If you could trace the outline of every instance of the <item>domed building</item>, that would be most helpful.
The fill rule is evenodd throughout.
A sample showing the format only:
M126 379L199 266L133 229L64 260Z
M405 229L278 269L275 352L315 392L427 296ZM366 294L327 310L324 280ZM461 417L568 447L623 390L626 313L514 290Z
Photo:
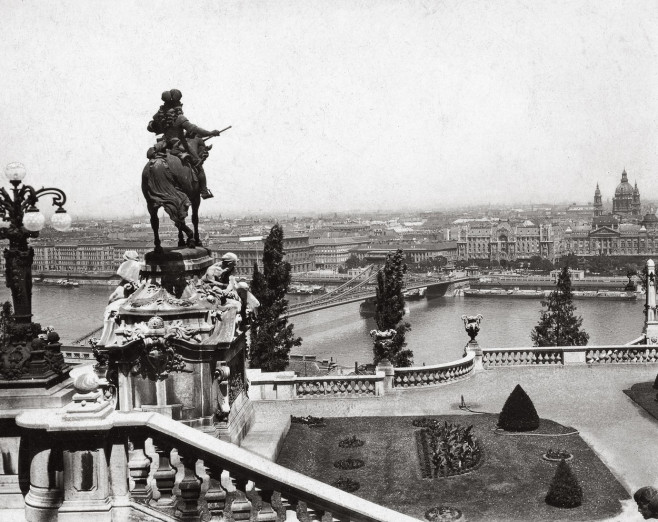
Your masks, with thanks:
M624 168L620 184L616 188L613 200L613 208L612 213L621 217L631 217L629 216L639 217L641 213L640 194L636 183L634 188L629 182L626 172Z

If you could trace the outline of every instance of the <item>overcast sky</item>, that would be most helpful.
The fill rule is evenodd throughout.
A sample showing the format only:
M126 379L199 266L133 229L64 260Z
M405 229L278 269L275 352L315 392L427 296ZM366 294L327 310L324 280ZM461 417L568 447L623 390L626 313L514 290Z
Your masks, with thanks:
M474 203L517 203L591 200L597 180L605 199L611 198L624 167L645 198L658 198L658 31L658 1L385 1L269 1L155 2L19 1L0 0L0 115L0 166L16 160L26 164L29 184L58 186L67 192L73 214L136 215L146 212L139 186L146 150L155 140L145 127L160 105L161 91L178 87L183 93L184 111L191 121L208 129L234 127L215 141L206 169L215 198L202 203L202 214L316 210L383 209L405 206L425 210Z

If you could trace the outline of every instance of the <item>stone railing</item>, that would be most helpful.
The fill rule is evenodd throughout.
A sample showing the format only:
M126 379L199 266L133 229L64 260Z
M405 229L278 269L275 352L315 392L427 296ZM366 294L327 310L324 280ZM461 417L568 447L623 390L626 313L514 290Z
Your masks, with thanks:
M658 346L648 346L633 345L621 347L594 347L588 348L585 352L585 361L589 364L604 364L627 363L653 363L658 362Z
M295 384L295 395L299 398L323 396L341 397L346 396L377 396L382 394L382 386L384 375L380 373L375 375L327 377L298 377Z
M625 345L587 346L543 347L503 348L486 348L482 350L482 364L485 369L491 369L501 367L530 366L559 366L575 364L593 364L638 363L653 363L658 362L658 346L644 346L637 344L629 344Z
M475 354L470 353L465 357L453 362L421 367L395 368L394 373L393 388L403 388L420 387L445 384L460 380L471 375L474 369Z
M485 369L497 367L535 365L564 365L564 356L561 348L540 348L532 347L530 348L505 348L501 349L487 348L482 350L482 362Z
M384 394L384 381L386 375L382 372L378 372L374 375L340 375L305 377L295 376L294 372L278 372L264 373L257 369L252 369L247 371L250 384L250 398L254 400L275 400L303 398L325 398L376 397Z
M28 448L25 467L29 472L29 491L25 499L25 517L27 521L56 520L59 515L66 515L66 520L83 520L92 514L94 520L128 519L133 513L140 518L167 520L223 520L229 513L231 520L300 520L346 522L412 522L416 519L388 509L278 465L255 454L156 413L133 412L127 413L112 412L100 419L76 418L41 410L23 413L16 420L23 432L21 444Z
M93 354L91 347L87 346L72 346L68 345L66 346L62 346L61 351L62 354L66 363L71 364L78 364L91 362L95 362L96 360Z

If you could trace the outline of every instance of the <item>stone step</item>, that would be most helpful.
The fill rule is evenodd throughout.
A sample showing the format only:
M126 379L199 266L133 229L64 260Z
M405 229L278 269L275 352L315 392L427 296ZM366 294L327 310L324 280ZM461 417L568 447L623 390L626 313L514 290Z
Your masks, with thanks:
M254 423L240 445L240 447L272 461L276 460L290 427L291 419L289 415L278 418L262 416L257 415Z

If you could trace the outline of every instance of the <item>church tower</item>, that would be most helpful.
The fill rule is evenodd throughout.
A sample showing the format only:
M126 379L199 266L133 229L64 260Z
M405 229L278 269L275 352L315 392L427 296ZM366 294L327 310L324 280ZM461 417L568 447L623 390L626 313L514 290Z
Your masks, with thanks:
M633 216L640 216L641 210L640 195L639 190L637 186L637 182L635 182L632 201L632 212L631 212Z
M601 216L603 212L602 198L598 183L597 184L594 197L594 216Z

